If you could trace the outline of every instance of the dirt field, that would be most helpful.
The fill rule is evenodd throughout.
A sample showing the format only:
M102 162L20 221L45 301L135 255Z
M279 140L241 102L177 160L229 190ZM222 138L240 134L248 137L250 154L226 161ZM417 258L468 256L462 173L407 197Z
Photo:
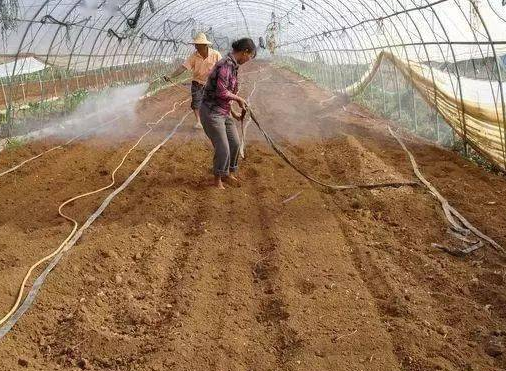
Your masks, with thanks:
M506 369L506 258L487 246L464 258L456 258L431 247L431 243L458 245L446 232L448 226L438 201L422 187L330 192L312 186L277 157L252 126L248 130L247 158L241 162L241 184L220 191L210 187L211 148L203 133L192 131L190 118L125 191L118 196L48 278L34 306L0 344L0 370L204 370L227 371L321 370L428 371L436 370L497 371ZM144 123L153 122L186 94L173 88L139 104L137 120L122 120L99 134L53 152L0 179L0 313L8 312L24 273L31 264L57 247L70 231L70 225L56 213L59 206L65 199L106 185L120 159L146 129ZM241 93L248 96L257 82L251 101L259 119L297 164L319 178L334 184L413 180L415 175L405 154L388 132L384 120L360 117L369 113L362 108L336 100L320 105L330 94L288 72L258 62L248 67ZM449 151L405 136L425 175L457 209L473 223L506 248L506 178L486 172ZM166 117L129 157L117 176L119 185L177 123L189 107L185 107ZM6 153L0 156L0 171L57 143L49 140ZM64 211L83 223L110 191L74 203ZM288 202L283 201L300 192L299 196Z

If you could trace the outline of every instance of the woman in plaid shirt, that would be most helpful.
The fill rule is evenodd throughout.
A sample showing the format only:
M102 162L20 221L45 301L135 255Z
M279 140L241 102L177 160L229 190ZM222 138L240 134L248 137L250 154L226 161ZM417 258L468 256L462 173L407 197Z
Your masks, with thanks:
M237 95L238 89L238 72L239 66L249 61L256 56L256 47L253 41L247 37L232 43L232 52L216 64L210 74L204 90L204 95L200 112L201 121L205 132L213 144L214 150L213 170L215 178L215 185L220 189L224 189L223 180L227 178L237 181L233 173L237 171L238 167L239 145L239 136L232 118L239 120L244 113L247 105L246 100ZM236 101L243 111L240 115L230 108L232 101Z

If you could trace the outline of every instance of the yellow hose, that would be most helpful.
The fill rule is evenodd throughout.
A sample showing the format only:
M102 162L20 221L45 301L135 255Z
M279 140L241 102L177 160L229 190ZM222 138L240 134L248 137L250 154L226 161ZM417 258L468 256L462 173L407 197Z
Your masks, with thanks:
M25 276L19 289L18 295L15 303L10 310L0 321L0 326L5 323L18 308L23 297L26 284L34 270L43 263L52 258L60 252L77 231L78 223L75 219L63 213L62 209L67 205L77 200L103 191L113 186L116 181L115 176L117 172L122 166L129 155L153 129L157 125L164 120L166 116L175 111L177 107L189 101L189 99L174 103L173 108L160 117L155 123L146 123L148 129L126 153L118 165L111 174L111 182L106 186L96 190L79 195L67 200L60 205L58 209L59 215L74 224L72 230L65 240L59 245L59 247L50 254L44 257L31 266Z

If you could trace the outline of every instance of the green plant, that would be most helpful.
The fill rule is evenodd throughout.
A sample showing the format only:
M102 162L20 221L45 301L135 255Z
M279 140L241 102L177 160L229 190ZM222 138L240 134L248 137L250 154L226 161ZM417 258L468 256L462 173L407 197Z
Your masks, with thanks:
M5 148L7 150L14 150L23 146L25 142L18 138L8 138L7 141Z
M168 83L163 80L163 75L165 74L159 74L149 86L146 92L152 94L166 87ZM186 72L182 74L173 80L174 83L179 84L190 78L191 74L187 71Z
M87 90L83 89L79 89L66 96L65 97L64 107L65 107L67 112L71 112L75 110L79 105L89 97L89 93Z

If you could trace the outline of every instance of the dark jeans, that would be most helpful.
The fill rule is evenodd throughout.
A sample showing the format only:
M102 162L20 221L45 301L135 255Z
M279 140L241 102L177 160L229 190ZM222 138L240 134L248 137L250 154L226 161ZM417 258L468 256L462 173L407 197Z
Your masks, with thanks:
M202 102L204 91L204 85L201 84L195 81L192 81L191 90L192 101L191 102L191 107L193 110L198 109L200 109Z
M204 131L211 141L214 147L213 172L215 176L228 176L230 172L235 172L238 168L239 147L240 145L238 132L235 124L231 118L214 112L204 103L200 109L200 116Z

